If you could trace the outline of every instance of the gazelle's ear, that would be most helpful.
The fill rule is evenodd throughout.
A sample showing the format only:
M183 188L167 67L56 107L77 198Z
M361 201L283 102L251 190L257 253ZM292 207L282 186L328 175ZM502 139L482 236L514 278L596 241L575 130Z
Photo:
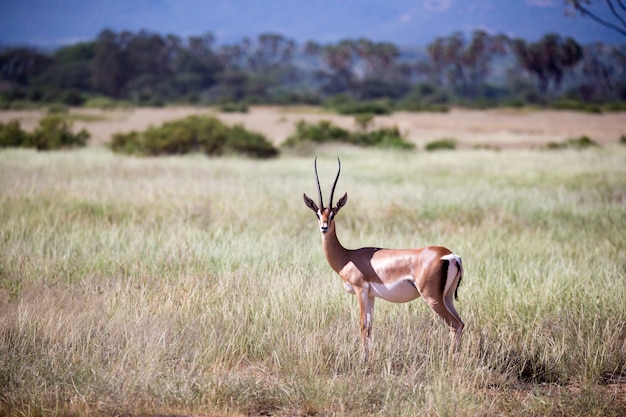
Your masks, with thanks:
M336 207L336 211L340 211L338 210L343 207L347 202L347 191L338 201Z
M317 214L319 210L319 208L316 203L305 194L303 194L304 204Z

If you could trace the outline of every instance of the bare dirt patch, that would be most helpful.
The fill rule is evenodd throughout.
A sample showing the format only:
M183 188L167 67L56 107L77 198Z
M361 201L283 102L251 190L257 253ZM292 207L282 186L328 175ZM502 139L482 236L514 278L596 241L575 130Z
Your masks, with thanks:
M559 142L584 135L601 144L617 143L621 135L626 135L626 112L599 114L590 114L567 111L515 109L470 110L466 109L454 109L447 113L420 113L398 112L391 115L374 117L373 127L398 126L410 141L422 146L431 141L443 138L455 138L462 147L487 146L501 148L523 148L540 146L552 142ZM178 107L154 108L140 108L125 110L72 109L70 114L76 118L74 125L76 129L86 128L91 134L91 144L101 145L110 141L111 135L117 132L141 131L151 126L158 126L164 122L194 115L215 115L228 124L242 124L248 129L264 134L275 144L280 144L294 132L296 123L300 120L311 122L328 120L341 127L351 129L356 128L354 117L325 112L315 107L284 107L261 106L250 108L249 113L222 113L210 108ZM39 119L47 113L42 110L27 111L0 111L0 122L18 119L25 130L35 129Z

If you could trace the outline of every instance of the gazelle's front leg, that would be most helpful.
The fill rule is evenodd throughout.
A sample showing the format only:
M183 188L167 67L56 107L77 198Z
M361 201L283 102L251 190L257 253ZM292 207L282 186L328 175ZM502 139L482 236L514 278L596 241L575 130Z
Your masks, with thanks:
M369 296L369 284L365 283L364 287L355 288L355 292L357 297L360 309L360 322L361 336L363 344L363 359L366 363L368 360L372 345L372 336L371 338L373 319L373 313L375 301L375 298Z

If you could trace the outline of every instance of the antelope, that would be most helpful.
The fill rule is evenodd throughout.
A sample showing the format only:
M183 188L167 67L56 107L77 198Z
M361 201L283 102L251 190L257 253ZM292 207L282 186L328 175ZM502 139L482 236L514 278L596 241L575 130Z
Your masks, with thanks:
M374 247L364 247L356 249L345 249L337 238L334 218L347 201L347 192L337 201L337 205L333 208L333 197L341 169L341 163L338 157L338 170L330 194L329 207L324 206L315 157L314 168L319 197L319 206L304 193L304 204L315 213L318 218L322 241L323 252L330 266L341 277L345 291L356 296L360 310L360 329L363 346L363 360L368 361L372 343L371 339L375 299L379 298L394 303L403 303L411 301L421 296L429 306L450 328L452 340L451 351L456 351L460 346L464 324L453 304L453 297L458 300L458 288L463 275L462 258L443 246L430 246L414 249L389 249Z

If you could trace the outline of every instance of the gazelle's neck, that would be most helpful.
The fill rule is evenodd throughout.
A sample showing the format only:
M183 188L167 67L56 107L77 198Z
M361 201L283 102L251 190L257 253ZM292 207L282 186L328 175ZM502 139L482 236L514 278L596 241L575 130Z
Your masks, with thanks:
M321 233L323 250L329 264L338 274L342 269L349 261L349 257L348 250L343 247L337 238L334 225L332 225L326 233Z

